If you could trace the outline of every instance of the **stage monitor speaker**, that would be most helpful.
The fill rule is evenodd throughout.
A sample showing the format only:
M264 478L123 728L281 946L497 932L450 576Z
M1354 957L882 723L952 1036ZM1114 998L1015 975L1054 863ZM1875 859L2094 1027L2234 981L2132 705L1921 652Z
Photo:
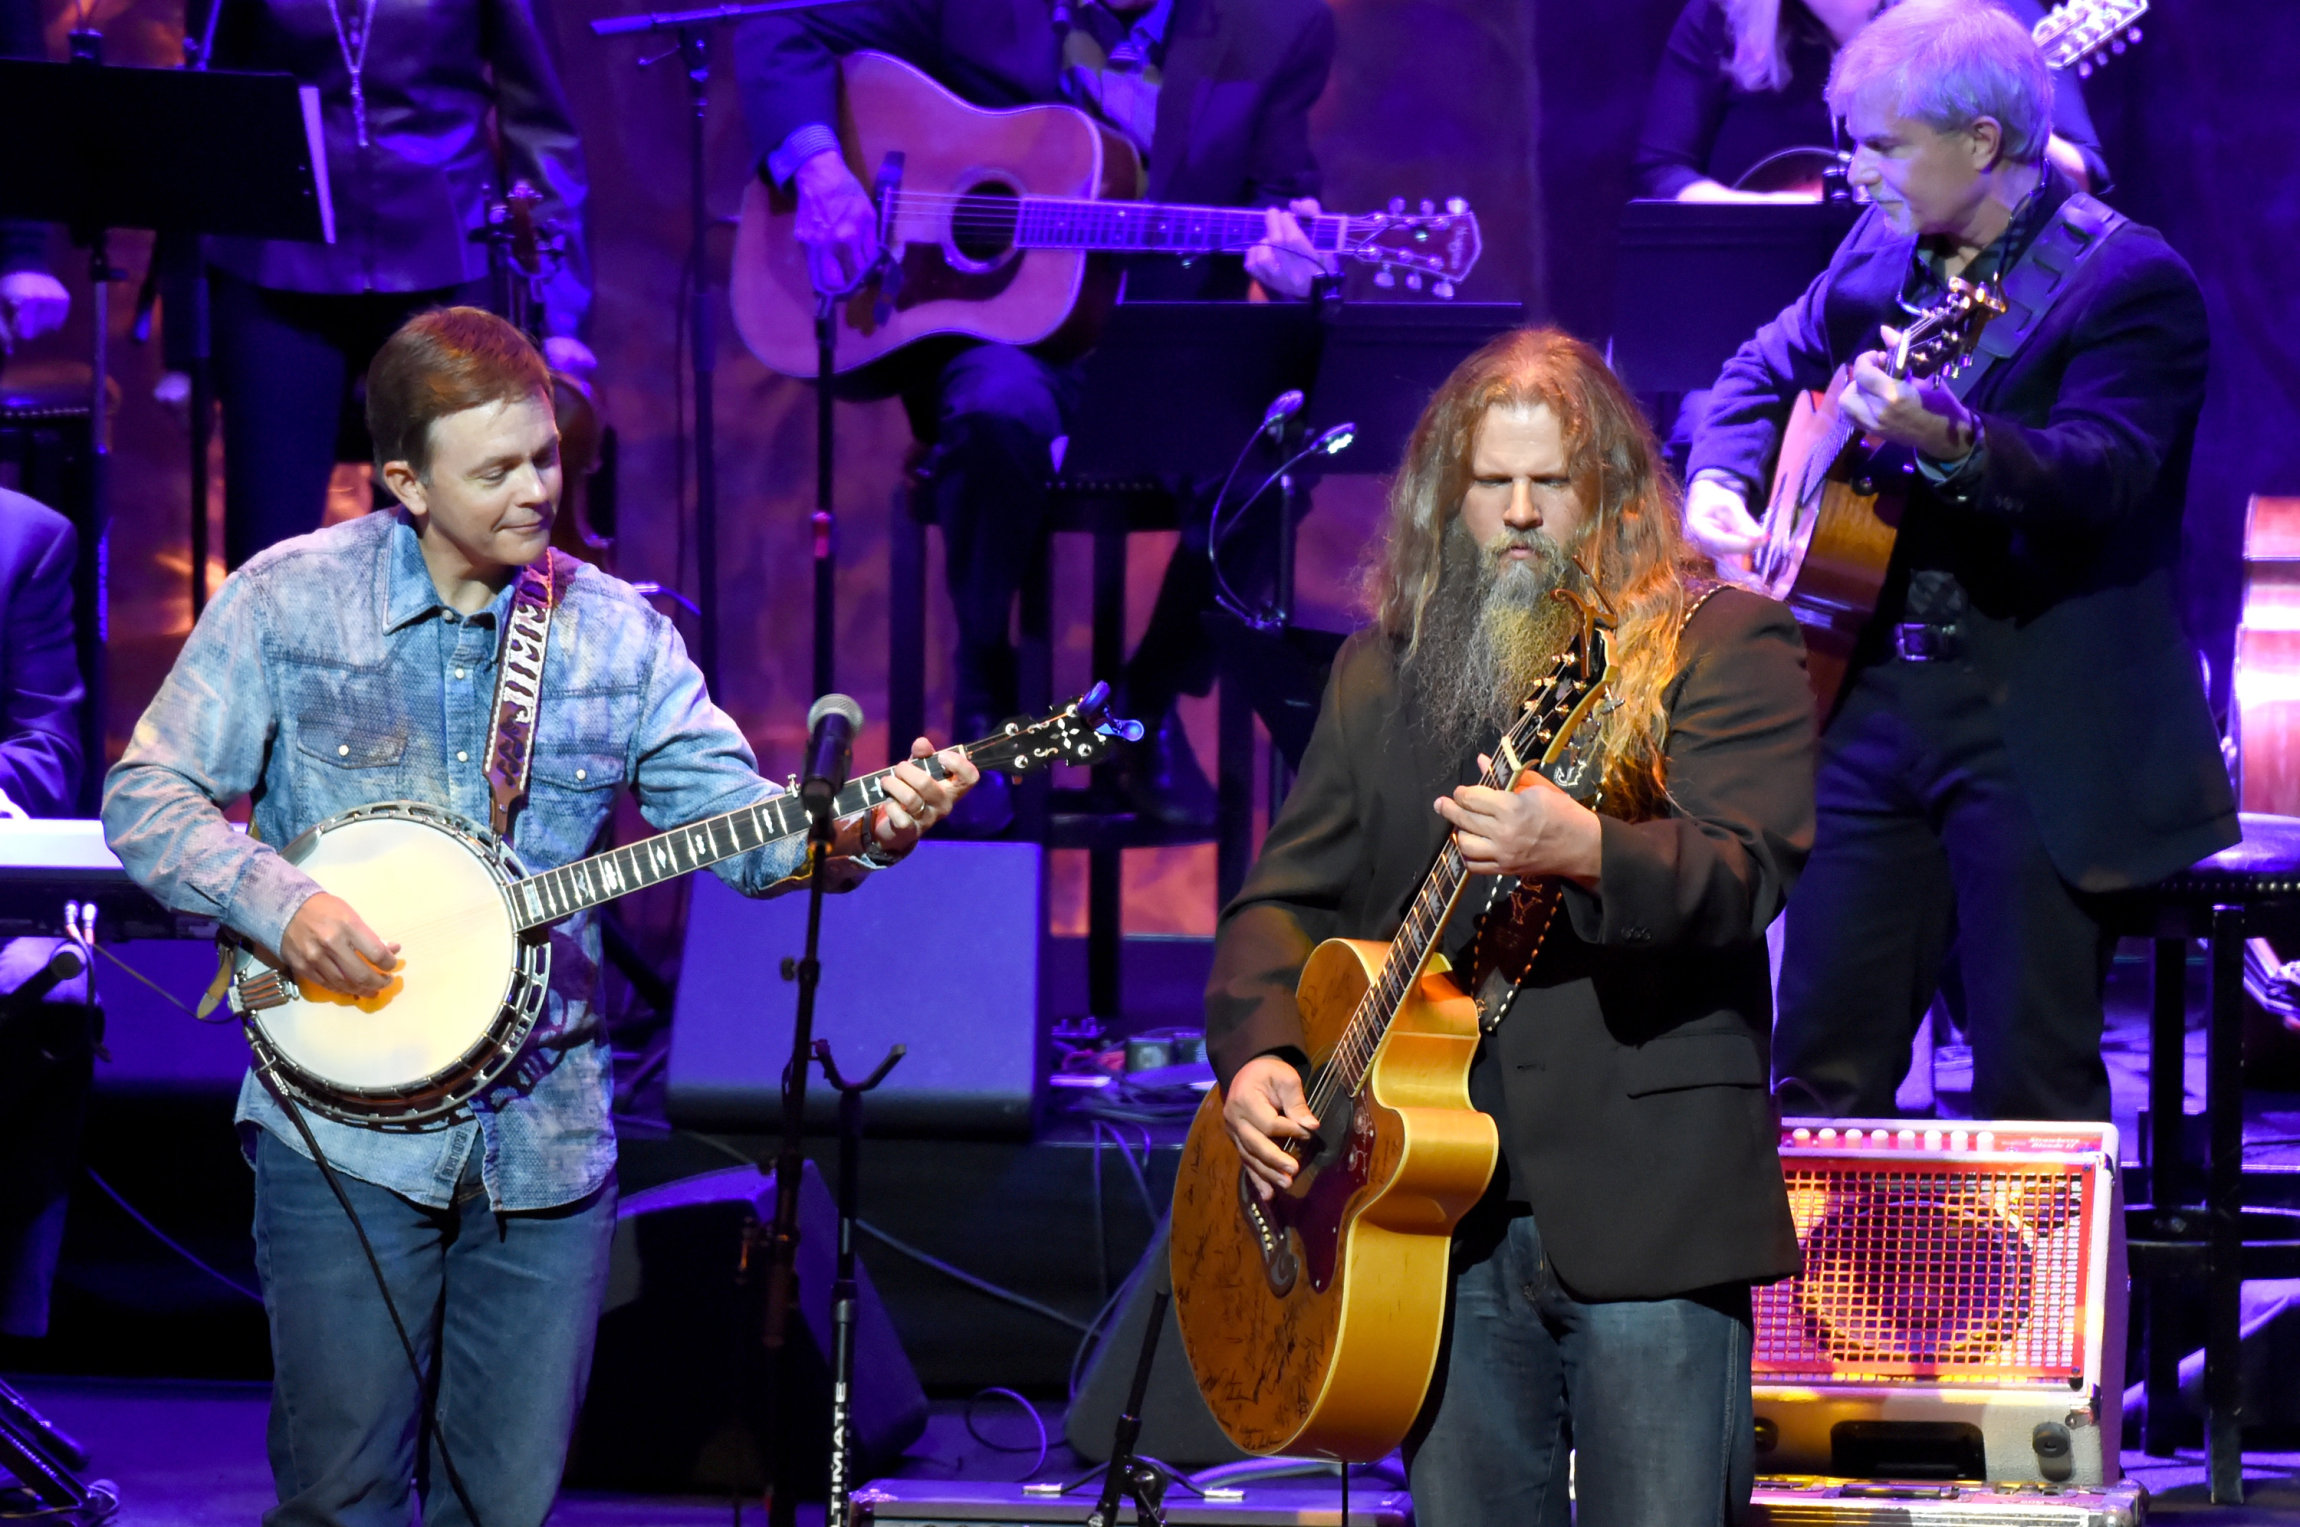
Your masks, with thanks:
M822 1499L828 1490L832 1297L837 1239L836 1208L811 1160L802 1173L798 1253L798 1320L784 1349L779 1412L768 1405L764 1345L764 1241L755 1232L774 1215L775 1176L746 1165L684 1178L628 1196L619 1206L608 1290L588 1392L569 1466L569 1483L597 1489L756 1493L766 1482L770 1415L778 1415L787 1476L801 1482L800 1498ZM853 1428L858 1471L889 1467L923 1433L929 1411L922 1386L859 1258Z
M865 1128L877 1134L1029 1137L1047 1066L1038 988L1045 922L1044 849L1035 844L928 841L897 867L875 873L852 893L826 898L821 935L822 970L813 1033L829 1041L844 1073L865 1076L897 1042L909 1052L864 1103ZM797 996L795 984L776 978L782 961L803 952L808 897L802 889L763 901L744 898L710 873L694 876L667 1068L666 1110L672 1124L700 1130L768 1132L781 1128L781 1074L789 1059ZM836 1097L816 1073L809 1087L808 1125L819 1131L836 1127Z
M2098 1488L2118 1480L2126 1281L2116 1130L2107 1124L1789 1119L1782 1123L1781 1158L1804 1265L1800 1276L1756 1290L1754 1369L1759 1471L1901 1480L1968 1480Z
M1065 1440L1079 1457L1095 1462L1106 1462L1112 1451L1115 1428L1131 1388L1156 1288L1170 1285L1168 1271L1170 1221L1161 1221L1141 1261L1118 1292L1116 1307L1089 1362L1065 1420ZM1228 1439L1202 1398L1180 1338L1172 1304L1168 1304L1144 1404L1137 1452L1188 1469L1252 1458Z

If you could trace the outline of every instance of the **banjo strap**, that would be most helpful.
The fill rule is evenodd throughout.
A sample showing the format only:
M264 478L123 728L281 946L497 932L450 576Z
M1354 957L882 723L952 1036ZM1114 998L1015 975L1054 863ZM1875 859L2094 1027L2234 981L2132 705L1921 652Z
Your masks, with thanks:
M499 662L486 766L491 798L491 826L498 837L509 837L513 817L526 795L553 609L562 588L554 573L553 556L548 550L542 558L522 569L514 585Z

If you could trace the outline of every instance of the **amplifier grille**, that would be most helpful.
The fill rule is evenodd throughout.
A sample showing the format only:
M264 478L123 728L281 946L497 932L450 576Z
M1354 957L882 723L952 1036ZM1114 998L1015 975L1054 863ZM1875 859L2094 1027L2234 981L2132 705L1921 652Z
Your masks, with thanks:
M1757 1290L1755 1368L1760 1382L1901 1385L1911 1382L2060 1385L2082 1380L2085 1349L2082 1298L2087 1285L2090 1200L2085 1167L2075 1162L1881 1162L1875 1159L1785 1155L1783 1169L1806 1267L1800 1277Z

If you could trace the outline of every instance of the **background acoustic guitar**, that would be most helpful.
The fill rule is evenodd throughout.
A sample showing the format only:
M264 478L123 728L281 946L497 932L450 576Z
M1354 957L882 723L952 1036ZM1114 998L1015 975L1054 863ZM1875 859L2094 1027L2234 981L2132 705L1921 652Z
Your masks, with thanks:
M2074 69L2079 78L2088 77L2107 55L2119 54L2142 37L2138 23L2149 8L2150 0L2077 0L2053 10L2032 29L2032 36L2052 70ZM1748 169L1734 183L1734 190L1771 193L1801 193L1818 201L1829 187L1831 172L1841 173L1850 155L1832 148L1800 147L1777 151Z
M1466 1078L1480 1038L1476 1000L1462 989L1438 945L1469 875L1450 834L1392 942L1332 938L1314 949L1298 983L1298 1007L1313 1066L1305 1094L1322 1127L1313 1140L1288 1144L1303 1165L1288 1188L1262 1203L1223 1124L1221 1093L1209 1093L1193 1122L1179 1165L1172 1210L1171 1263L1180 1336L1208 1407L1231 1440L1248 1452L1373 1461L1398 1445L1421 1407L1434 1367L1450 1285L1448 1255L1453 1228L1485 1190L1499 1154L1494 1120L1470 1106ZM1607 635L1585 609L1582 635L1554 664L1495 753L1482 783L1505 789L1530 765L1582 799L1595 791L1583 733L1603 694Z
M1785 428L1769 497L1761 521L1763 541L1751 555L1752 587L1789 605L1806 638L1809 677L1825 718L1842 688L1856 639L1878 606L1898 533L1905 478L1917 469L1908 453L1864 436L1839 407L1851 370L1840 366L1826 392L1799 396ZM1912 317L1888 358L1888 371L1898 379L1951 375L1968 363L1983 327L2006 306L1990 288L1953 279L1944 298Z
M1088 258L1098 252L1202 254L1243 252L1266 235L1263 210L1139 203L1142 170L1132 146L1076 108L1053 104L992 111L967 104L905 61L860 51L842 59L839 135L851 168L872 191L884 261L856 290L838 299L836 368L843 374L933 334L955 334L1011 344L1085 349L1116 284ZM793 236L796 198L753 180L745 194L729 288L736 328L763 365L787 375L812 377L818 368L814 324L817 302L803 250ZM1481 253L1477 221L1464 202L1362 215L1322 215L1301 220L1312 245L1321 252L1374 265L1376 285L1405 287L1448 298Z

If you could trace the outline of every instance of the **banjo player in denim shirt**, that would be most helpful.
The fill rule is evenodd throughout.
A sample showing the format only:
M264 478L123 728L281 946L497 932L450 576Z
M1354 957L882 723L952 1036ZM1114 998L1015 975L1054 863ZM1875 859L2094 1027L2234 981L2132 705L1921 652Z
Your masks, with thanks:
M103 809L107 839L135 879L171 908L215 918L306 982L357 998L385 990L396 948L275 849L343 811L392 800L419 801L477 823L489 820L487 758L501 638L522 568L549 554L559 588L534 728L531 783L510 840L530 874L583 857L606 826L619 789L629 786L650 823L666 829L777 796L732 720L714 705L672 625L624 582L547 550L561 479L546 367L527 340L502 320L470 307L420 314L388 341L369 371L369 420L380 474L400 506L278 544L231 576L199 621L108 780ZM611 1055L595 1004L601 937L590 914L554 925L550 992L520 1062L443 1127L409 1132L310 1118L310 1132L339 1173L433 1383L446 1452L416 1457L424 1404L351 1222L274 1094L251 1071L236 1112L256 1174L256 1241L277 1370L268 1443L280 1502L265 1523L407 1524L411 1480L428 1524L536 1527L551 1508L588 1367L616 1209ZM939 782L914 761L891 772L882 804L841 824L826 888L842 890L905 854L978 777L974 764L952 749ZM767 896L804 881L804 840L786 839L717 863L717 873L745 895ZM222 807L250 797L254 832L235 832Z

